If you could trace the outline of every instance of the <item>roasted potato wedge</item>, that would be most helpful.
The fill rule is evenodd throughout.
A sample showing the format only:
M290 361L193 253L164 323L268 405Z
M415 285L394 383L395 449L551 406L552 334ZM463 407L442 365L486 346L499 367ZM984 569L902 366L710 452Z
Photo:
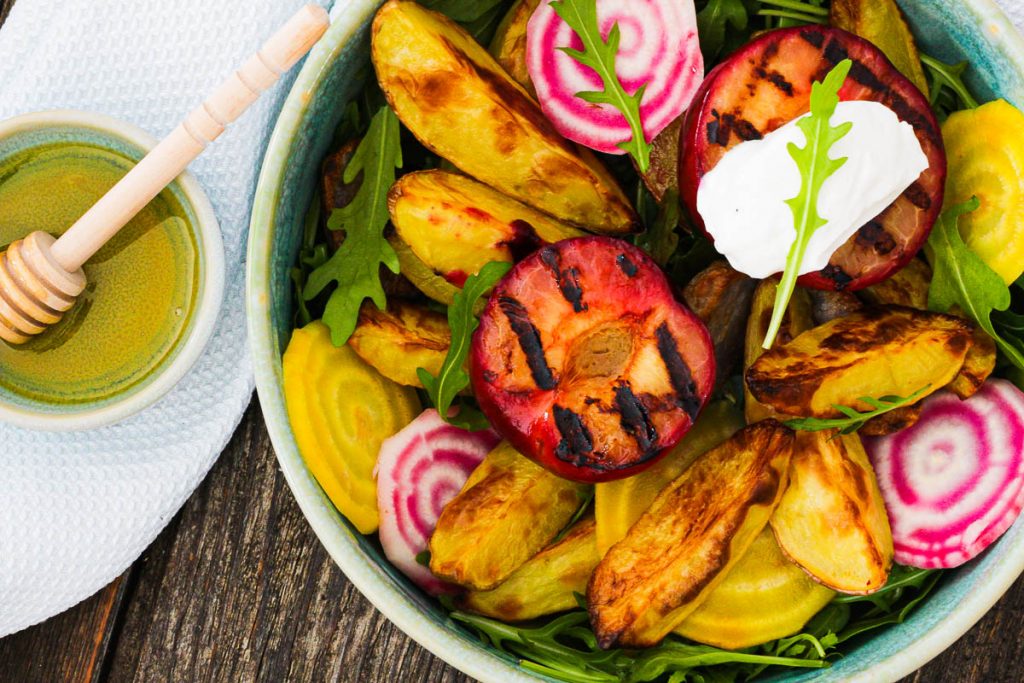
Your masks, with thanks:
M648 171L640 174L645 185L658 202L663 202L669 189L679 189L678 165L680 140L682 131L683 117L681 116L672 122L653 139L651 144L650 165Z
M509 76L526 90L536 100L536 94L529 75L526 60L526 33L528 21L541 0L517 0L508 11L497 29L489 48L490 53Z
M799 632L813 616L835 597L835 592L815 582L783 554L770 528L766 527L714 591L674 631L680 635L695 641L727 649L738 649L754 646Z
M768 329L773 311L778 283L778 278L768 278L758 283L753 296L745 337L744 368L748 369L765 352L762 345ZM793 293L775 344L784 344L813 327L811 300L806 290L798 287ZM744 384L744 408L747 424L752 424L769 417L778 417L779 413L766 405L758 402L751 393L748 387Z
M344 173L360 142L358 137L345 143L337 150L326 157L322 165L321 186L320 198L322 214L325 218L329 217L333 210L347 206L355 198L362 181L360 177L350 183L344 182ZM345 239L344 230L331 230L324 227L331 250L337 250Z
M453 302L455 294L461 290L435 272L418 258L408 245L395 235L391 235L386 238L395 251L399 261L400 271L416 289L428 297L443 304L449 305ZM478 303L479 309L475 312L479 313L486 301L482 299Z
M742 360L743 344L747 318L757 281L731 268L725 260L714 262L694 277L683 290L683 299L708 328L715 351L717 386L727 381Z
M960 371L951 383L947 387L962 399L966 399L974 395L993 372L997 361L997 348L993 339L983 330L976 327L973 334L973 343L967 354L965 361Z
M504 195L466 176L435 170L408 173L393 185L388 196L388 206L397 235L423 263L456 287L462 287L467 276L475 274L490 261L516 262L541 246L584 234Z
M384 376L400 385L423 387L415 371L421 366L435 376L439 373L451 342L451 335L446 316L419 306L397 300L390 300L387 310L382 311L370 302L361 307L358 322L348 343L360 357Z
M834 405L849 406L862 411L872 410L860 397L908 396L926 387L925 395L941 389L957 375L972 344L973 325L955 316L897 307L879 307L853 314L814 328L764 353L746 372L746 383L755 399L784 414L827 418L842 417Z
M932 271L928 264L920 258L915 258L905 267L886 279L857 293L868 303L874 305L896 305L923 310L927 310L928 292L932 276Z
M789 485L771 519L771 526L784 553L821 584L840 592L856 594L872 593L885 585L893 559L893 541L885 507L872 468L857 434L840 435L834 431L798 433L789 471Z
M460 608L504 621L521 621L571 609L577 606L574 593L584 593L589 579L600 558L596 545L595 520L590 518L576 523L561 540L549 546L522 565L503 582L490 591L471 591L458 601Z
M910 80L927 97L929 93L928 83L916 44L906 21L895 0L833 0L831 4L830 24L865 38L878 47L900 72Z
M794 439L793 432L774 420L766 420L742 430L720 446L705 454L662 492L621 541L613 546L598 565L588 585L587 596L591 623L600 646L644 647L654 645L692 613L743 555L766 525L784 489Z
M390 0L377 11L372 27L371 55L382 91L402 122L427 148L456 165L459 169L501 192L568 223L599 232L622 234L639 230L639 220L621 189L592 155L581 155L577 147L560 136L527 91L508 76L494 59L454 22L409 0Z
M498 445L473 472L460 492L445 506L430 540L431 571L439 577L475 590L489 590L499 585L528 560L542 550L567 525L582 503L589 487L559 478L520 454L507 441Z
M882 414L865 422L857 432L864 436L885 436L909 427L917 422L923 409L921 402L910 405L902 406Z

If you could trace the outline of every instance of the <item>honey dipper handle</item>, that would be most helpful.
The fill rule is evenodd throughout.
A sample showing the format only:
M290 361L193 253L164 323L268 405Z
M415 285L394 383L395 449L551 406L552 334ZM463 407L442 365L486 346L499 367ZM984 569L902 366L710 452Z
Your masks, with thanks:
M259 97L302 57L323 34L329 23L326 11L317 5L309 4L301 9L280 29L237 71L218 87L212 95L193 111L52 245L52 255L67 272L75 272L181 172L215 139Z

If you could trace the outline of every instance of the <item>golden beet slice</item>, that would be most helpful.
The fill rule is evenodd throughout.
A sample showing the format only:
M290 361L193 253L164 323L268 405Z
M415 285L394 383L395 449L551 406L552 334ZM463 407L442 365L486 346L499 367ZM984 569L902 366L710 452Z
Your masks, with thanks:
M957 375L972 344L973 326L967 321L955 316L899 307L880 307L855 313L814 328L764 353L746 372L746 383L754 398L782 414L826 418L842 417L835 405L852 407L862 412L873 408L859 399L863 397L908 396L928 387L923 396L942 388Z
M714 353L708 332L699 319L675 298L666 276L642 251L625 242L603 236L567 240L542 248L520 263L495 287L472 341L471 374L474 393L493 426L521 452L558 475L578 481L608 481L629 476L648 466L683 437L708 399L715 377Z
M588 586L587 597L592 627L601 646L645 647L656 644L699 606L737 563L765 527L784 490L794 439L793 432L775 420L765 420L742 430L720 446L704 455L661 493L620 542L612 546L597 567Z
M434 574L452 582L478 590L487 590L497 586L528 560L542 550L568 524L583 502L587 487L555 476L522 456L506 441L497 446L473 472L457 496L445 506L430 540L431 561L430 568Z

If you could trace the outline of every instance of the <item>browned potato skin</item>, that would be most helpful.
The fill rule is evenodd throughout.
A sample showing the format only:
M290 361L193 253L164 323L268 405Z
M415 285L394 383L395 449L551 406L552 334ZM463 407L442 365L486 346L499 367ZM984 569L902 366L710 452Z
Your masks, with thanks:
M762 345L770 323L779 279L775 277L760 281L755 290L751 304L744 345L744 368L748 370L765 351ZM786 344L797 336L813 327L811 300L806 290L798 287L791 298L776 340L776 344ZM771 417L781 419L787 417L756 400L744 381L744 410L747 424L752 424Z
M858 431L861 436L884 436L898 432L915 424L919 419L923 409L922 403L918 402L912 405L903 406L882 414L865 422Z
M326 157L322 165L321 188L321 201L322 215L328 218L334 209L341 208L352 202L356 195L361 184L361 179L357 179L350 183L344 183L343 175L361 139L356 138L348 141L336 151ZM337 250L345 239L344 230L330 230L325 227L328 244L332 250Z
M930 267L920 259L915 259L907 267L899 271L890 278L861 292L865 299L876 304L896 304L927 311L928 292L932 275ZM973 335L974 343L969 350L960 372L947 387L963 399L968 398L978 391L984 382L994 371L997 359L996 345L992 338L980 328L976 328ZM904 426L909 426L916 422L916 418Z
M512 262L522 258L541 246L584 234L471 178L439 170L430 170L406 174L393 185L388 194L388 207L397 235L425 265L459 288L467 276L475 274L490 261Z
M415 370L421 366L434 375L438 374L446 356L451 342L451 335L446 316L419 306L393 299L386 310L382 311L371 303L363 305L354 331L348 342L357 355L387 378L401 385L423 387Z
M833 405L849 406L865 412L873 408L858 399L865 396L908 396L927 386L925 396L947 385L958 373L972 344L973 325L955 316L898 307L878 307L843 317L805 332L786 344L777 345L762 355L746 372L746 383L755 399L786 415L832 418L843 416Z
M509 196L563 221L597 232L621 234L638 231L640 222L621 189L592 155L582 156L577 147L562 138L526 90L507 75L493 58L455 23L408 0L390 0L377 11L372 27L371 57L383 92L402 122L426 147L455 164L460 170Z
M875 305L898 305L927 311L928 292L932 276L932 270L925 261L915 257L908 265L884 280L857 293L868 303Z
M473 472L458 495L445 506L430 541L431 570L435 575L468 588L480 591L493 589L540 551L567 525L582 503L589 487L559 478L520 454L507 441L497 446Z
M490 53L504 70L536 100L536 94L528 70L526 60L526 32L528 22L534 11L540 5L540 0L517 0L509 10L498 27L489 49Z
M549 546L526 562L494 589L487 591L472 591L456 601L460 608L507 622L521 621L568 610L577 607L575 593L584 593L589 579L600 558L596 544L596 523L592 517L576 523L561 540Z
M974 395L993 372L997 361L997 348L994 340L983 330L976 327L973 336L973 344L959 373L947 387L962 399L966 399Z
M851 594L869 594L885 585L893 560L893 541L885 507L874 474L860 440L856 434L840 435L835 431L798 432L789 471L789 484L771 518L771 525L782 551L812 578L830 589Z
M729 378L741 361L747 318L757 281L731 268L726 261L719 259L697 274L683 290L683 300L705 324L711 336L715 352L718 387Z
M894 0L832 0L830 15L830 24L863 37L879 47L897 69L919 88L925 96L929 95L928 84L917 47L903 14Z
M409 280L421 293L434 300L449 306L453 301L455 296L460 290L436 273L419 259L407 244L395 235L388 235L387 240L395 251L399 261L401 274ZM480 301L481 310L485 301Z
M688 616L716 586L764 528L784 489L794 440L793 432L774 420L765 420L738 432L732 438L703 456L662 492L621 542L614 544L596 568L588 586L587 595L591 624L601 647L650 647L658 642Z
M855 294L847 291L817 290L808 290L812 305L812 315L815 325L820 325L856 312L864 308L863 304Z

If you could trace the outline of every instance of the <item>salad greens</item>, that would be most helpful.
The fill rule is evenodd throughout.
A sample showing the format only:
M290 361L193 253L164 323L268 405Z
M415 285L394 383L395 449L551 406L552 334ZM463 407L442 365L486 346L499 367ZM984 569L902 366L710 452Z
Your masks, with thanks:
M581 608L540 624L515 625L459 611L453 611L449 617L467 627L483 641L516 660L525 668L570 683L594 683L666 681L681 683L685 681L722 682L743 681L769 670L784 668L825 668L837 655L837 646L880 627L903 622L920 602L935 589L942 576L941 571L916 569L894 565L886 586L870 596L839 595L809 622L802 633L758 646L735 651L693 643L671 634L657 647L639 651L618 649L600 650L590 629L583 596L576 596Z
M817 209L819 193L825 181L845 164L847 158L833 159L829 154L831 147L848 133L852 126L850 121L833 127L830 120L839 102L838 92L844 83L852 65L852 60L844 59L837 64L822 81L813 83L810 98L810 115L800 119L797 124L807 138L803 147L790 143L787 150L801 172L801 187L797 196L787 201L793 214L796 234L787 256L786 265L778 287L772 316L763 345L766 349L771 347L781 327L791 297L794 291L805 251L813 233L828 223L820 216Z
M839 429L841 434L850 434L856 432L868 421L883 414L904 406L913 405L929 390L930 384L916 391L907 397L887 396L879 398L867 397L861 397L857 399L872 406L873 410L866 412L860 412L849 406L833 405L835 409L842 413L846 417L824 419L811 417L791 419L784 422L787 427L796 430L813 432L834 429Z
M559 48L581 64L594 70L602 80L604 89L600 91L582 91L575 94L588 103L611 105L621 112L629 124L632 136L630 140L618 145L634 158L641 173L646 172L650 165L651 144L647 141L642 127L640 105L646 86L641 86L631 95L627 93L616 73L616 58L619 49L620 31L617 22L610 30L607 39L602 38L597 15L596 0L554 0L550 4L558 16L570 26L583 43L583 51L566 47Z
M926 246L933 269L933 276L928 295L928 305L931 310L945 312L956 306L992 337L1008 361L1019 370L1024 370L1024 341L1013 335L1013 324L1019 321L1019 316L1011 315L1000 318L1004 330L1009 320L1008 336L1001 335L992 320L993 312L1006 312L1012 301L1011 291L998 274L964 243L958 228L958 217L976 210L981 204L976 197L967 202L944 210L935 225Z
M423 368L417 368L417 374L439 414L450 423L475 431L485 429L489 426L485 418L476 410L467 405L462 405L456 415L449 417L449 409L457 394L469 386L470 378L464 368L473 334L479 323L474 311L477 301L488 293L493 286L511 269L512 263L493 261L486 264L479 273L468 277L463 288L454 297L453 303L448 309L448 320L451 331L451 344L442 366L436 378Z
M387 193L395 181L397 168L403 166L398 118L388 106L382 106L373 117L368 131L356 150L344 173L343 181L350 184L361 177L361 184L356 195L349 204L333 211L328 221L329 230L345 230L345 239L337 251L324 263L311 272L305 285L302 298L307 301L314 298L334 281L339 285L331 294L323 314L323 321L330 329L333 343L338 346L344 344L354 331L361 305L369 297L381 311L386 307L386 296L380 281L379 269L382 264L394 273L399 273L398 256L384 237L384 229L388 222Z

